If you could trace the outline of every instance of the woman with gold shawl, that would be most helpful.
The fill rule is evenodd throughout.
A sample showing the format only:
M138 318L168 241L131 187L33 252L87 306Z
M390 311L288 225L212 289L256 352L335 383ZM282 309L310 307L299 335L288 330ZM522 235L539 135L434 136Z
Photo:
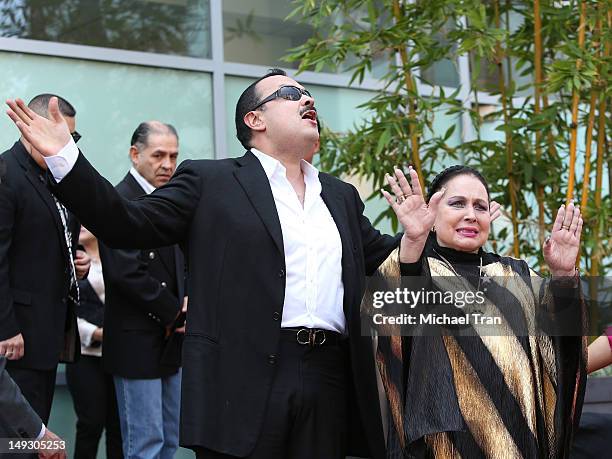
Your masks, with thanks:
M476 170L463 166L453 166L440 173L431 184L426 203L415 170L409 169L410 183L399 169L387 179L394 195L382 190L404 228L404 235L399 248L381 266L378 275L391 288L411 276L423 276L432 289L443 290L455 282L487 298L484 307L506 320L495 337L477 324L466 326L471 333L449 333L403 336L400 327L379 329L377 359L389 405L388 458L432 457L439 458L568 458L573 433L578 424L585 387L586 328L575 265L583 222L579 208L571 204L559 208L550 235L543 247L543 256L553 278L543 287L539 287L542 279L523 261L482 250L490 232L489 193L487 182ZM557 312L569 313L573 334L554 333ZM372 311L372 290L365 293L363 311ZM545 332L533 324L537 319L548 325ZM466 309L455 309L455 314L465 314Z

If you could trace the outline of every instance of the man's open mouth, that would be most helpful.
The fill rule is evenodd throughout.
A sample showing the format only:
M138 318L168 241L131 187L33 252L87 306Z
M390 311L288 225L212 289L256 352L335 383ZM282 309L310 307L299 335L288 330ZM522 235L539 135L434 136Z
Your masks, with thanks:
M308 119L312 121L317 121L317 114L315 110L308 110L302 114L302 119Z

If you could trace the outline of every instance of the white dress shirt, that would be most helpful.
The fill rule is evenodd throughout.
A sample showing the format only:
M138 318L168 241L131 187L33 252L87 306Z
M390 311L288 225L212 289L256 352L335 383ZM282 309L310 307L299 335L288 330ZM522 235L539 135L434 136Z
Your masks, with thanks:
M98 327L95 325L80 317L77 317L77 322L81 344L81 354L86 355L100 357L102 356L102 347L101 345L93 347L91 346L93 339L93 334ZM102 303L105 301L105 292L102 267L100 260L94 259L92 256L90 268L87 279L90 284Z
M151 194L156 188L152 185L133 167L131 167L129 172L134 178L141 187L142 187L146 194Z
M321 186L317 169L306 161L302 161L301 168L304 175L305 189L304 207L301 205L295 191L286 176L286 169L279 161L255 149L250 149L259 160L268 178L274 199L282 230L286 270L286 284L281 327L299 327L320 328L345 333L346 323L343 308L344 287L342 281L342 248L340 235L333 219L321 196ZM71 138L68 143L57 155L45 158L49 169L58 183L70 172L78 157L78 149Z
M79 151L74 141L71 137L66 145L55 155L44 158L48 168L51 172L53 176L58 183L69 173L74 166L78 158Z
M321 186L317 169L306 161L301 161L301 168L304 175L305 189L304 206L302 206L295 191L286 176L286 169L280 162L272 157L252 148L252 152L260 161L269 181L279 218L282 231L286 270L286 284L281 327L298 327L321 328L344 333L346 329L346 323L343 308L344 287L342 281L342 248L340 235L333 219L321 196Z

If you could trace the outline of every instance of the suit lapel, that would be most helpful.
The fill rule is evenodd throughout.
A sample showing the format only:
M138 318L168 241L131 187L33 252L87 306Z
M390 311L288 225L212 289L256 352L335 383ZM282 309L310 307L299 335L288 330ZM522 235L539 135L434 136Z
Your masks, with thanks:
M60 218L59 211L50 191L46 186L45 177L42 173L40 175L36 168L30 163L31 159L28 153L19 141L16 145L16 152L15 156L18 161L25 172L26 177L48 209L54 222L61 245L63 249L62 252L65 258L67 258L68 250L63 225Z
M233 173L244 190L248 198L258 214L281 254L284 258L284 250L281 226L269 181L261 164L255 155L249 151L242 157L236 160L242 166Z
M176 263L178 259L176 255L178 249L175 245L170 247L166 247L151 249L152 252L156 252L157 257L166 270L171 276L175 276L178 271L178 267ZM126 185L130 192L124 196L129 199L133 199L146 195L145 191L130 172L128 172L122 181ZM176 277L177 280L183 279L184 275L183 273L180 277ZM175 264L171 262L175 260ZM173 260L169 258L175 258Z
M352 241L348 224L348 217L344 200L342 193L335 190L333 184L326 175L320 174L320 180L322 187L321 196L331 214L338 229L342 241L343 255L343 266L345 262L346 255L352 252Z
M134 199L141 196L144 196L146 193L139 183L136 180L129 171L122 181L126 184L130 191L129 199Z
M335 186L326 174L319 174L319 178L322 186L321 196L324 202L331 214L340 235L342 247L342 273L343 283L345 287L345 299L344 303L345 309L345 315L347 314L346 307L348 303L349 293L350 288L353 284L352 279L349 275L353 267L353 243L349 227L348 215L346 209L346 205L342 193L338 190L334 190Z

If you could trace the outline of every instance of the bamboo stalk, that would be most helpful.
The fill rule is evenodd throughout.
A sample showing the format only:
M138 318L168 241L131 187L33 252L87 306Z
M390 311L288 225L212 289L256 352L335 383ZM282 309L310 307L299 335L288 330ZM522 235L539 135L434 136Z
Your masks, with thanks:
M606 122L607 116L606 112L607 104L606 91L602 89L600 100L598 116L598 129L597 152L594 205L594 215L598 216L600 213L602 198L603 164L604 156L607 147L606 138ZM599 275L599 269L601 257L600 236L599 228L596 227L593 235L594 239L594 243L593 250L591 254L591 267L590 274L592 278ZM606 64L604 64L601 71L604 76L602 79L605 85L607 81L608 69ZM606 42L604 54L604 58L609 57L611 49L610 42ZM607 19L608 30L612 24L612 10L608 10Z
M400 46L397 50L401 60L407 90L408 90L407 100L409 116L409 132L411 144L411 154L413 166L418 174L422 189L425 189L424 179L419 152L419 137L416 128L416 108L411 94L416 94L416 87L412 73L409 68L409 59L406 47ZM404 11L399 0L393 0L393 12L396 22L400 23L404 17Z
M543 80L542 61L541 17L539 0L534 0L534 63L535 73L534 96L534 112L537 117L541 112L541 89ZM545 236L545 218L544 195L544 188L540 183L536 183L536 198L538 206L538 233L540 245L544 244ZM541 138L541 134L540 130L536 130L535 135L535 141L536 161L538 164L542 157Z
M552 126L547 130L547 134L548 152L552 160L558 158L558 154L553 133ZM543 90L542 95L542 104L544 111L550 106L547 92ZM548 57L550 60L554 60L555 53L554 50L549 50ZM561 98L562 100L562 94L560 94Z
M584 218L588 217L586 208L588 199L589 186L591 159L591 155L596 106L597 108L598 91L594 89L591 93L590 105L585 143L585 162L581 198L581 210Z
M597 153L595 186L594 209L594 215L598 216L600 213L602 199L603 161L605 149L606 135L605 129L606 121L606 96L602 94L599 107ZM595 242L591 259L591 277L599 276L599 268L601 256L601 252L599 244L600 240L600 233L597 227L595 227L594 236Z
M519 258L519 243L518 230L517 207L516 185L513 170L513 159L512 136L509 124L509 115L508 111L505 78L503 70L503 54L500 42L496 43L496 64L498 73L500 96L502 104L502 109L505 126L504 132L505 136L506 164L506 171L508 175L509 183L509 192L511 207L511 219L513 231L513 239L512 252L514 257ZM499 0L494 0L495 22L497 28L500 28L500 23Z
M585 140L585 151L583 180L580 205L584 221L589 220L589 210L587 206L590 187L591 163L591 155L595 117L595 113L597 108L597 101L599 93L596 82L591 91L591 95ZM594 34L594 45L596 48L596 54L597 58L601 57L602 20L603 8L603 3L598 4L598 20L597 18ZM603 67L600 62L598 70L599 74L601 80ZM581 257L579 256L576 261L576 267L579 268ZM607 43L604 53L606 56L609 47ZM589 261L587 256L585 261Z
M566 197L566 206L573 199L574 191L576 154L577 144L578 118L579 92L575 87L572 93L572 108L571 110L572 116L570 128L570 151L569 166L568 187ZM586 19L587 5L585 0L582 0L578 31L578 44L581 51L584 47L586 27ZM576 64L576 68L579 69L582 65L581 59L577 59Z
M583 219L586 220L589 214L588 212L587 203L589 192L591 161L591 153L593 137L593 134L598 92L594 88L591 92L590 106L586 133L585 146L584 169L580 208L582 213ZM579 255L576 260L576 268L580 267L581 256Z
M588 218L587 211L587 203L588 197L591 162L591 155L594 123L595 119L595 113L597 105L598 91L595 84L591 90L591 94L585 142L584 170L581 197L581 210L584 218ZM594 32L595 38L596 54L599 58L601 54L601 30L602 24L601 15L599 15ZM601 65L599 70L601 78ZM600 5L600 13L601 11L601 3Z

